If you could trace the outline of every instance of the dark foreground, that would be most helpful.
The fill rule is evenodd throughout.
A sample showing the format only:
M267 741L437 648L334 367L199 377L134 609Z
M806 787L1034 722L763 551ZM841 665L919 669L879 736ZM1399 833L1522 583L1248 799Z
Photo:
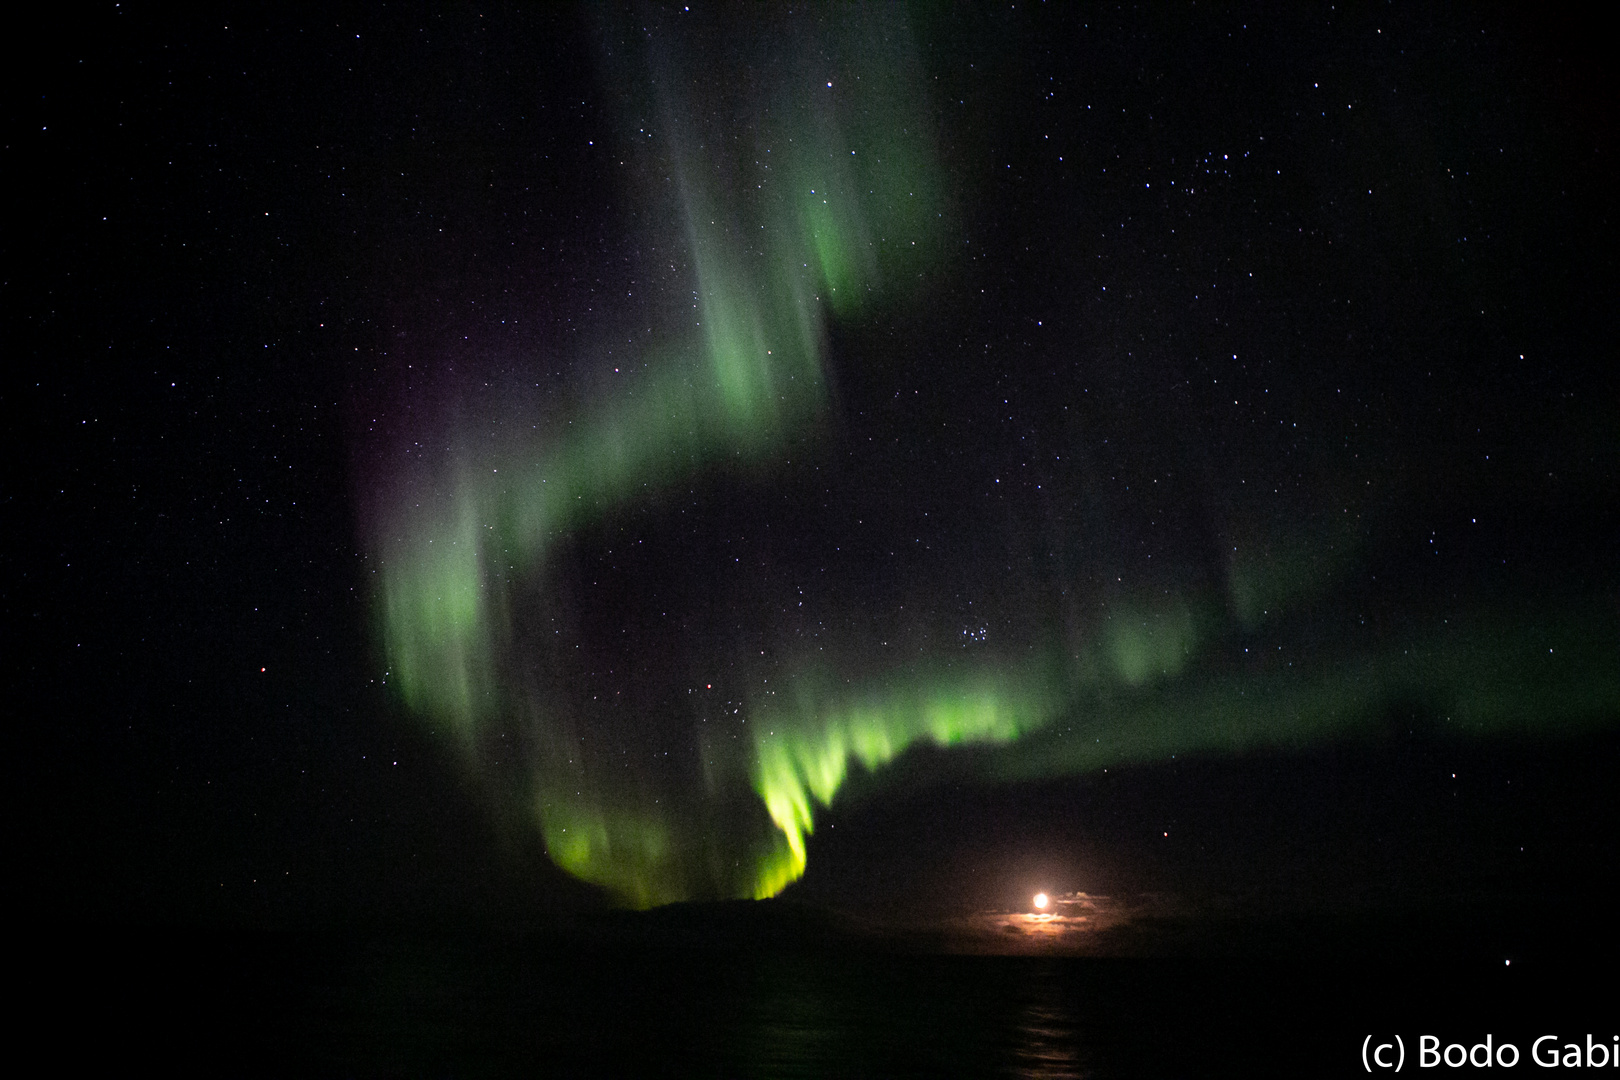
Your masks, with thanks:
M50 935L26 944L31 1002L23 1039L49 1039L65 1062L120 1068L141 1063L189 1073L369 1076L1054 1077L1365 1075L1361 1049L1403 1037L1414 1072L1423 1035L1463 1046L1516 1044L1521 1064L1490 1072L1543 1073L1527 1056L1536 1037L1612 1045L1614 948L1584 934L1601 912L1502 910L1136 929L1136 956L976 956L943 954L793 916L780 931L723 911L666 915L657 926L621 917L556 935L371 930L320 933L123 931ZM1148 955L1155 932L1173 955ZM681 942L651 945L649 935Z

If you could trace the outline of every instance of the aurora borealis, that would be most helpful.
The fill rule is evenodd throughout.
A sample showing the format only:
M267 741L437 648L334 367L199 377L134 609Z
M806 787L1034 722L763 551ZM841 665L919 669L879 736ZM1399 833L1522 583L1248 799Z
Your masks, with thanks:
M925 312L950 303L975 255L958 222L975 191L940 147L962 137L923 69L913 29L895 8L848 17L759 12L727 27L666 13L597 26L602 71L618 101L611 148L631 210L620 217L635 269L592 340L555 355L463 356L432 392L457 406L417 409L363 470L376 621L390 681L415 717L456 748L473 783L540 832L554 862L632 908L690 899L773 896L806 872L808 837L852 768L875 773L916 744L995 746L979 768L999 780L1088 773L1108 765L1382 738L1387 713L1414 703L1455 736L1591 729L1620 705L1615 612L1579 593L1526 603L1477 599L1366 620L1378 551L1405 496L1358 453L1333 457L1355 426L1329 376L1271 373L1258 386L1237 355L1223 368L1186 356L1219 400L1222 373L1265 401L1280 381L1286 420L1204 418L1191 438L1100 405L1089 384L1112 377L1079 343L982 345L977 371L946 375ZM866 383L905 368L946 394L992 389L1029 364L1058 365L1022 387L1010 438L973 434L974 464L921 472L983 414L926 413L891 426L889 460L911 463L877 480L840 460ZM1184 174L1184 188L1230 169L1206 158ZM1107 285L1075 273L1058 286L1106 295ZM1213 446L1248 444L1216 469ZM923 391L899 378L891 402ZM569 370L561 405L549 375Z
M112 1068L286 1076L1364 1076L1360 1047L1564 1046L1613 1045L1620 745L1620 407L1615 66L1589 5L604 3L468 2L455 5L49 6L27 14L0 155L17 196L4 247L8 416L9 883L22 1031Z
M476 766L511 724L529 728L531 774L518 780L559 865L638 906L701 895L769 896L803 872L812 798L829 802L851 757L876 768L915 741L1007 740L1045 718L1022 699L1044 692L1009 692L995 670L945 673L943 683L816 697L809 667L785 680L789 707L751 687L743 702L755 725L742 749L714 744L700 751L711 784L752 783L779 834L773 841L715 824L691 808L671 812L667 788L595 775L602 767L548 680L514 642L512 609L535 604L556 549L573 531L741 461L767 474L774 460L816 437L827 418L826 340L828 320L907 300L917 289L909 280L937 248L944 211L916 71L908 71L909 33L895 12L803 29L771 15L734 42L712 34L672 45L652 35L640 65L643 115L657 117L657 133L623 119L624 137L639 162L653 248L674 258L654 319L668 320L624 362L634 379L519 437L466 451L402 482L409 508L379 507L380 604L390 668L412 708L451 732ZM671 715L666 705L629 722L649 728L692 720L690 703ZM698 71L720 56L728 76L715 83ZM692 862L722 867L694 884Z

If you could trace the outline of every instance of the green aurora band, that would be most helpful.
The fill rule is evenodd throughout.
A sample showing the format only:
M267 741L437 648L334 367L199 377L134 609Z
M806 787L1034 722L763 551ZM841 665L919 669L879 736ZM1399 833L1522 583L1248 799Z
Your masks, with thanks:
M649 906L700 894L769 897L803 873L812 800L830 801L851 757L874 769L917 741L1010 740L1046 715L1007 690L995 671L958 673L955 684L821 702L801 722L758 726L749 778L776 829L775 839L749 845L730 871L693 884L678 865L693 852L666 800L621 790L591 790L557 718L531 715L533 702L509 685L506 622L525 589L545 574L549 552L575 529L725 464L766 463L791 440L815 431L827 408L824 362L826 319L855 316L874 303L899 298L936 252L942 215L927 114L903 24L881 10L840 19L840 27L762 34L756 51L743 55L722 37L695 51L729 77L684 70L669 52L649 56L650 85L642 87L665 131L659 150L637 146L649 178L673 181L696 316L688 329L669 326L661 344L648 349L635 389L581 410L538 441L466 456L420 484L390 518L376 549L383 638L391 677L411 709L451 735L481 769L491 732L516 722L550 733L527 781L549 852L559 865L633 906ZM654 189L646 200L658 213L669 200ZM732 86L755 87L748 99L726 97Z
M461 450L401 483L372 540L380 629L390 677L409 709L458 747L471 770L537 824L554 862L634 908L699 897L771 897L803 874L817 807L831 805L853 766L874 772L917 744L991 747L990 775L1010 780L1082 772L1112 764L1350 737L1417 687L1427 708L1465 732L1532 728L1532 715L1611 716L1620 697L1612 610L1577 606L1548 624L1459 637L1438 625L1381 659L1330 658L1265 679L1196 674L1193 661L1232 621L1258 627L1326 589L1345 558L1302 547L1233 566L1226 597L1122 596L1078 630L1039 614L1016 645L912 650L887 663L846 642L842 654L792 648L768 668L734 657L743 691L731 705L745 738L698 737L702 783L671 783L619 765L620 746L599 740L553 669L530 662L517 614L562 605L548 583L557 553L581 530L727 468L768 472L779 457L815 438L830 409L825 357L828 320L852 320L909 300L940 255L947 211L926 102L902 26L884 14L850 15L837 30L801 30L687 54L715 58L709 78L679 66L679 50L651 54L641 94L662 130L654 145L633 145L650 219L679 221L658 239L684 254L690 322L670 314L627 389L602 395L508 443ZM637 719L649 728L678 718L652 714ZM1481 659L1502 677L1480 681Z

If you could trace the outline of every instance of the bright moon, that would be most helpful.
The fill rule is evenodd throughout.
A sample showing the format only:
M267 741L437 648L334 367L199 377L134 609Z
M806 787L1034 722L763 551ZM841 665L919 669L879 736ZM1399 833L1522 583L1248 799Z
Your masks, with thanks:
M1038 893L1033 897L1034 906L1043 909L1048 905L1048 896L1044 893Z

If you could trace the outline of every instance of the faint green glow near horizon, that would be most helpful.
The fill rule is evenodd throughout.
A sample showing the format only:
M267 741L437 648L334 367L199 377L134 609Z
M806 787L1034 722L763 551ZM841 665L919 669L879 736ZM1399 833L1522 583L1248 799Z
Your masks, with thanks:
M1568 599L1527 610L1520 605L1485 605L1428 620L1392 639L1294 664L1275 663L1265 673L1213 672L1119 693L1101 685L1076 695L1058 719L1032 738L1007 747L986 768L989 777L1006 782L1088 774L1110 766L1170 760L1179 755L1225 755L1330 744L1416 738L1576 735L1620 720L1620 665L1613 660L1620 643L1620 614L1601 599Z

